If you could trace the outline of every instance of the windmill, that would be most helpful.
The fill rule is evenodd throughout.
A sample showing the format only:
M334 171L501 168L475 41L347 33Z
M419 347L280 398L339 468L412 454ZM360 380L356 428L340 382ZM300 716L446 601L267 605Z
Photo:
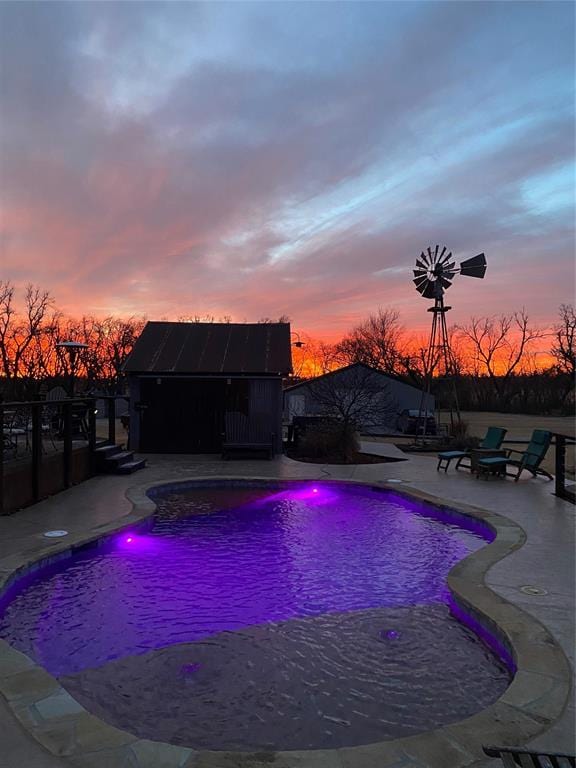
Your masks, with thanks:
M457 266L451 251L444 246L441 251L437 244L433 251L430 246L417 257L413 280L419 293L425 298L434 300L434 306L427 310L433 314L431 333L425 359L425 385L420 403L418 424L423 424L423 431L425 436L433 374L438 366L443 366L445 377L451 381L451 401L449 405L451 427L454 428L454 421L460 422L460 415L454 377L455 370L454 361L450 348L445 315L452 307L444 305L444 293L451 285L456 274L483 279L486 271L486 259L483 253L463 261Z

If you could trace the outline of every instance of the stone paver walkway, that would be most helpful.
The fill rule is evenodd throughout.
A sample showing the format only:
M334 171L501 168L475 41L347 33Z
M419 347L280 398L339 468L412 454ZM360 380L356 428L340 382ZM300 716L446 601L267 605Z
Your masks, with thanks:
M347 479L363 482L396 481L399 489L422 491L447 503L472 505L504 515L519 524L528 536L525 545L491 568L485 581L493 590L532 615L548 628L562 647L574 669L574 608L575 604L574 543L575 506L552 496L552 483L537 479L524 479L517 483L501 479L477 480L466 472L437 473L435 458L427 456L406 455L407 461L349 467L305 464L282 458L272 461L221 461L205 456L149 456L147 469L129 477L100 476L9 517L0 517L0 577L13 570L15 564L23 558L33 561L48 543L41 533L51 529L65 529L71 533L66 542L73 543L97 535L130 514L132 506L126 494L134 494L157 482L207 476ZM23 729L0 697L0 768L54 768L69 765L68 761L50 755ZM573 696L559 721L534 741L534 748L573 752L575 748L574 726L576 714ZM532 594L523 587L536 587L539 594ZM362 448L378 450L377 443ZM222 767L234 765L223 758ZM485 765L496 766L496 761L486 761Z

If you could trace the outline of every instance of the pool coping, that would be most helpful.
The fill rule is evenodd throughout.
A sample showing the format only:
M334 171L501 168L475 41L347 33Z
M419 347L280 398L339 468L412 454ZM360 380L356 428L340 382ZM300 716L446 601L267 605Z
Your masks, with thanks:
M519 525L500 514L459 502L454 504L422 491L381 482L325 478L329 484L361 486L387 490L404 497L429 503L443 510L481 521L497 534L494 540L455 565L446 579L456 604L472 619L499 639L515 660L516 674L506 691L491 707L461 721L413 736L365 745L335 749L265 752L232 752L197 750L139 738L112 726L86 711L47 671L0 639L0 692L23 727L49 752L80 768L113 768L117 765L145 768L255 768L262 765L285 768L390 768L394 766L430 766L464 768L482 759L481 744L522 744L548 729L561 716L571 689L571 667L561 647L543 624L491 590L483 581L489 568L523 545L527 537ZM129 514L119 519L93 528L90 533L69 535L65 540L46 540L30 559L14 557L0 561L0 595L18 578L48 563L70 556L77 550L124 529L145 524L156 511L156 503L146 494L152 489L212 484L224 481L239 485L247 481L282 485L303 483L308 480L276 477L210 475L151 481L130 487L125 493L133 508Z

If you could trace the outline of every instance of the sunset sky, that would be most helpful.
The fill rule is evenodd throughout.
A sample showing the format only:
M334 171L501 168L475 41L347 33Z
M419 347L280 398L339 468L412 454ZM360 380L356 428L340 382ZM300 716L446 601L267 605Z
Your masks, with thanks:
M449 292L450 322L526 307L534 322L552 324L559 304L574 301L574 5L569 2L467 2L284 3L0 2L0 277L21 286L31 281L51 291L59 307L69 314L146 314L150 320L207 313L240 321L288 315L295 329L330 340L379 307L396 307L408 328L426 328L428 302L415 293L411 269L422 248L444 243L461 259L485 251L489 268L483 281L458 276Z

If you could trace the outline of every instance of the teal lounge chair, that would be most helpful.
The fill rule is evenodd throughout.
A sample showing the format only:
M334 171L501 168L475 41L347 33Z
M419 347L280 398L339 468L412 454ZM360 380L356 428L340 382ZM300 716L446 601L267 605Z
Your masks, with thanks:
M489 427L485 436L478 447L484 449L489 449L498 450L500 447L506 434L507 430L499 427ZM437 471L443 468L446 472L452 460L457 459L456 468L457 470L464 458L470 457L470 450L456 450L438 453L438 460Z
M478 469L478 476L482 473L487 474L492 473L507 474L508 467L516 468L516 473L512 475L516 483L524 469L531 472L533 476L543 475L552 480L552 475L540 467L551 442L552 435L549 431L536 429L532 434L531 439L526 451L521 451L509 449L506 457L489 457L479 459L477 463ZM511 454L518 454L519 458L511 458Z

